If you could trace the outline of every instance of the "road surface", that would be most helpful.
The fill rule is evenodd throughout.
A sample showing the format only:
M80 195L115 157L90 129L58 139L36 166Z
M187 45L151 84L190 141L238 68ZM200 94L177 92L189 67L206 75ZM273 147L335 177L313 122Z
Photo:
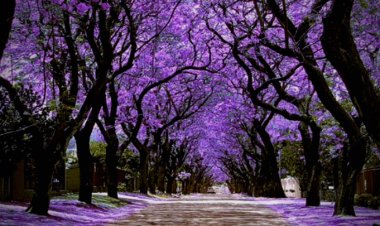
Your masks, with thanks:
M252 201L248 201L237 199L230 195L215 194L209 195L202 195L186 196L179 199L173 199L165 201L159 201L152 203L146 208L128 218L121 220L110 225L160 225L164 226L169 225L195 225L199 226L206 225L230 226L243 225L261 225L259 226L269 225L273 226L278 225L288 225L284 219L270 209L262 205L256 204Z

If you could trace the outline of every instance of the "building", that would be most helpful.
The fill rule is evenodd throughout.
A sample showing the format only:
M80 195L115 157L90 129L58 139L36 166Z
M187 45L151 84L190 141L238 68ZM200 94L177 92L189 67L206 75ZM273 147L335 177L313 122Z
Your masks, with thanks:
M94 192L102 192L106 191L106 173L104 165L100 163L94 163L93 173L92 178L93 182L93 186ZM67 171L66 172L66 190L70 192L78 192L80 187L80 173L79 166L75 165L65 170ZM126 179L125 177L126 173L125 171L118 169L117 170L117 179L119 183L125 183Z
M361 194L366 193L371 194L374 196L380 196L380 167L376 167L376 168L365 169L360 173L359 178L357 184L356 194Z
M14 200L21 201L26 200L31 197L33 191L27 187L27 183L25 183L25 165L24 161L21 161L16 164L14 171L9 174L5 176L0 177L0 200Z
M0 176L0 200L5 200L26 201L31 200L35 183L35 177L33 173L33 167L30 161L22 160L17 163L13 171L6 176ZM52 182L53 190L55 191L60 190L64 190L65 181L64 168L64 164L59 164L54 174Z

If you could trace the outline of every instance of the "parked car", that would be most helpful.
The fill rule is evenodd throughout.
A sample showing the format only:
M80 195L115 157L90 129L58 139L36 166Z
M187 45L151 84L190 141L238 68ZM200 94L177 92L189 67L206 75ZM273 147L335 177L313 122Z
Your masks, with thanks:
M211 187L210 186L207 190L207 193L211 194L215 194L216 193L214 189Z

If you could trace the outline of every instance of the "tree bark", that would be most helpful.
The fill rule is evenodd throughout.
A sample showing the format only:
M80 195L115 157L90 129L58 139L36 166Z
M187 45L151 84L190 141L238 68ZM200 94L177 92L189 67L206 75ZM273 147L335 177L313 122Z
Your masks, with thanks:
M4 0L0 1L0 52L0 63L2 58L4 50L8 41L10 32L11 32L12 23L14 15L15 10L16 2L15 0Z
M60 137L61 133L55 133L50 143L46 144L46 140L42 137L45 135L40 133L36 140L40 145L40 149L35 151L32 155L35 160L36 168L36 183L34 189L34 193L30 204L26 211L36 214L41 215L48 215L48 211L50 202L49 193L52 188L52 182L54 170L57 163L62 160L62 156L63 150L66 150L68 139L54 139Z
M106 151L106 169L107 195L110 197L114 198L118 198L117 189L118 184L117 177L117 156L118 144L118 140L115 132L115 134L110 136L113 141L113 142L107 144Z
M162 154L161 159L158 170L158 180L157 178L158 191L165 192L165 175L167 170L170 157L170 146L168 141L166 141L162 146Z
M280 179L277 174L277 179L276 177L273 173L272 167L270 167L270 164L276 164L276 162L267 162L269 163L262 166L264 166L260 171L260 175L258 175L254 189L254 193L255 197L265 197L280 198L284 198L286 197L283 190L281 186Z
M158 171L157 186L157 190L161 192L165 192L165 172L163 168L161 166Z
M156 178L157 174L156 176L156 171L152 170L150 170L149 173L149 181L148 179L149 192L152 194L156 194L156 180L157 182Z
M356 166L351 169L351 176L355 176L355 171L362 167L359 163L366 155L366 151L361 148L357 148L358 140L366 139L362 135L359 127L351 116L335 98L322 72L319 67L310 44L306 41L307 33L310 29L311 23L310 17L305 21L303 29L297 28L287 16L283 14L275 0L268 0L268 5L279 21L284 24L288 24L287 30L294 38L297 44L298 49L302 55L303 66L318 95L322 103L326 108L339 123L349 138L350 148L350 153L347 162L349 165ZM340 52L334 52L328 53L329 48L340 47L342 39L336 40L330 44L334 46L328 46L328 39L336 37L339 33L345 36L350 34L347 33L347 22L334 25L334 22L330 27L334 29L329 29L329 16L324 21L324 30L322 36L322 45L325 51L327 57L335 57L331 54L340 54ZM344 188L338 196L337 203L337 209L334 213L335 215L342 214L347 214L354 215L353 206L349 197L353 195L352 192L348 194ZM352 0L346 1L337 1L335 0L332 5L332 10L329 15L334 18L334 16L341 17L337 21L348 18L352 7ZM359 89L367 89L361 85L362 83L369 85L366 81L366 77L361 74L360 76L363 81L358 81ZM352 186L352 182L357 179L351 178L347 185ZM355 87L357 79L352 80L348 79ZM376 105L378 106L370 110L377 113L379 104ZM341 32L337 30L341 25L345 26ZM354 76L353 72L361 72L353 69L349 75ZM317 7L314 11L318 12L322 7ZM341 67L349 66L345 63L338 66ZM359 99L353 100L355 106L360 105L355 102ZM377 120L368 123L378 124ZM347 86L351 96L350 86ZM346 51L344 44L342 51ZM347 176L341 179L349 179ZM349 54L344 56L350 58ZM366 102L368 97L364 96ZM378 101L373 98L374 103ZM367 95L372 95L370 91ZM358 91L360 92L369 92L368 91ZM358 62L352 62L353 65ZM367 128L369 133L371 129ZM378 128L375 132L379 132ZM332 33L325 33L328 31ZM350 211L343 211L345 209ZM320 3L326 3L326 1ZM344 185L346 182L342 182Z
M37 178L36 179L36 183L32 199L30 205L27 210L28 212L40 215L48 215L48 211L50 202L49 191L51 190L54 165L51 161L48 160L47 153L44 153L44 155L39 157L36 161L36 170L37 170L36 174Z
M350 21L351 19L351 13L354 1L353 0L339 1L335 0L333 2L331 10L323 20L323 32L321 40L323 49L327 58L337 71L344 83L349 93L351 99L356 109L364 123L368 132L380 149L380 96L371 80L371 76L361 60L360 55L357 49L352 33Z
M148 190L148 151L144 150L139 150L140 154L140 192L144 194L147 194Z
M282 187L281 182L279 175L279 170L277 165L277 161L274 147L270 139L270 135L266 132L265 128L263 128L258 120L255 120L254 123L255 128L264 144L265 148L263 150L261 162L261 167L259 171L259 174L256 179L256 183L254 191L254 196L272 197L281 198L286 197Z
M175 178L173 177L168 177L166 192L168 194L176 193L175 192L174 186L175 180Z
M256 175L254 171L254 168L252 167L250 162L248 158L248 153L245 151L244 150L242 157L243 157L243 161L245 164L245 168L249 170L245 174L245 193L247 193L247 195L252 196L254 195L254 190L256 179Z
M189 186L188 180L186 179L187 180L183 180L182 183L182 194L190 194L191 192Z
M90 143L91 129L90 133L81 132L77 132L75 136L77 148L78 161L79 165L80 175L80 180L79 199L77 200L84 202L88 204L92 204L93 181L93 165L92 156L90 152Z
M312 133L311 135L309 131L309 126L302 122L301 121L299 128L301 135L302 139L302 143L304 150L305 162L307 173L307 178L308 178L306 190L306 206L320 206L320 185L321 169L321 165L319 161L319 152L320 136L321 130L317 125L310 126Z
M344 149L343 154L340 159L338 164L338 176L336 181L338 186L336 189L336 200L334 210L334 215L348 215L355 216L354 205L354 198L356 187L357 180L360 173L365 162L366 153L367 149L368 141L366 137L362 137L361 139L351 139L348 147Z
M92 203L93 181L93 166L94 168L92 157L90 150L90 140L92 132L99 114L101 107L101 102L95 102L84 126L75 133L75 138L77 146L77 150L78 160L80 172L80 182L79 199L77 200L90 204Z

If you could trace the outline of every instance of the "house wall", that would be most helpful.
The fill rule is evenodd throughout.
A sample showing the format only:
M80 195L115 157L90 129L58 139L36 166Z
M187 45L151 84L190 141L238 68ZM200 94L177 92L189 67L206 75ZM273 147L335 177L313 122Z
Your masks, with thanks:
M369 169L363 170L360 174L357 184L357 189L356 193L359 194L367 193L376 196L380 196L380 168L372 168L374 169Z
M105 169L103 165L99 163L94 163L93 180L93 186L96 188L95 191L101 191L105 190Z
M23 201L27 200L30 196L29 192L25 192L24 177L24 161L19 161L10 176L2 177L0 179L0 200L10 200Z
M11 182L10 177L0 177L0 200L8 200L11 198L11 194L10 192L11 190L10 185L11 187Z
M71 192L77 192L79 191L80 183L79 167L74 167L76 168L71 168L66 170L66 190L70 191Z
M20 201L26 199L25 194L24 189L25 191L24 184L24 161L19 161L16 166L16 170L13 172L12 179L12 187L11 196L12 200L16 200Z
M78 192L80 187L80 172L79 167L72 167L74 168L67 169L66 172L66 190L73 192ZM102 192L106 191L105 172L104 167L100 164L94 164L93 178L93 182L94 192ZM117 169L117 179L119 183L125 183L125 171L124 171Z

